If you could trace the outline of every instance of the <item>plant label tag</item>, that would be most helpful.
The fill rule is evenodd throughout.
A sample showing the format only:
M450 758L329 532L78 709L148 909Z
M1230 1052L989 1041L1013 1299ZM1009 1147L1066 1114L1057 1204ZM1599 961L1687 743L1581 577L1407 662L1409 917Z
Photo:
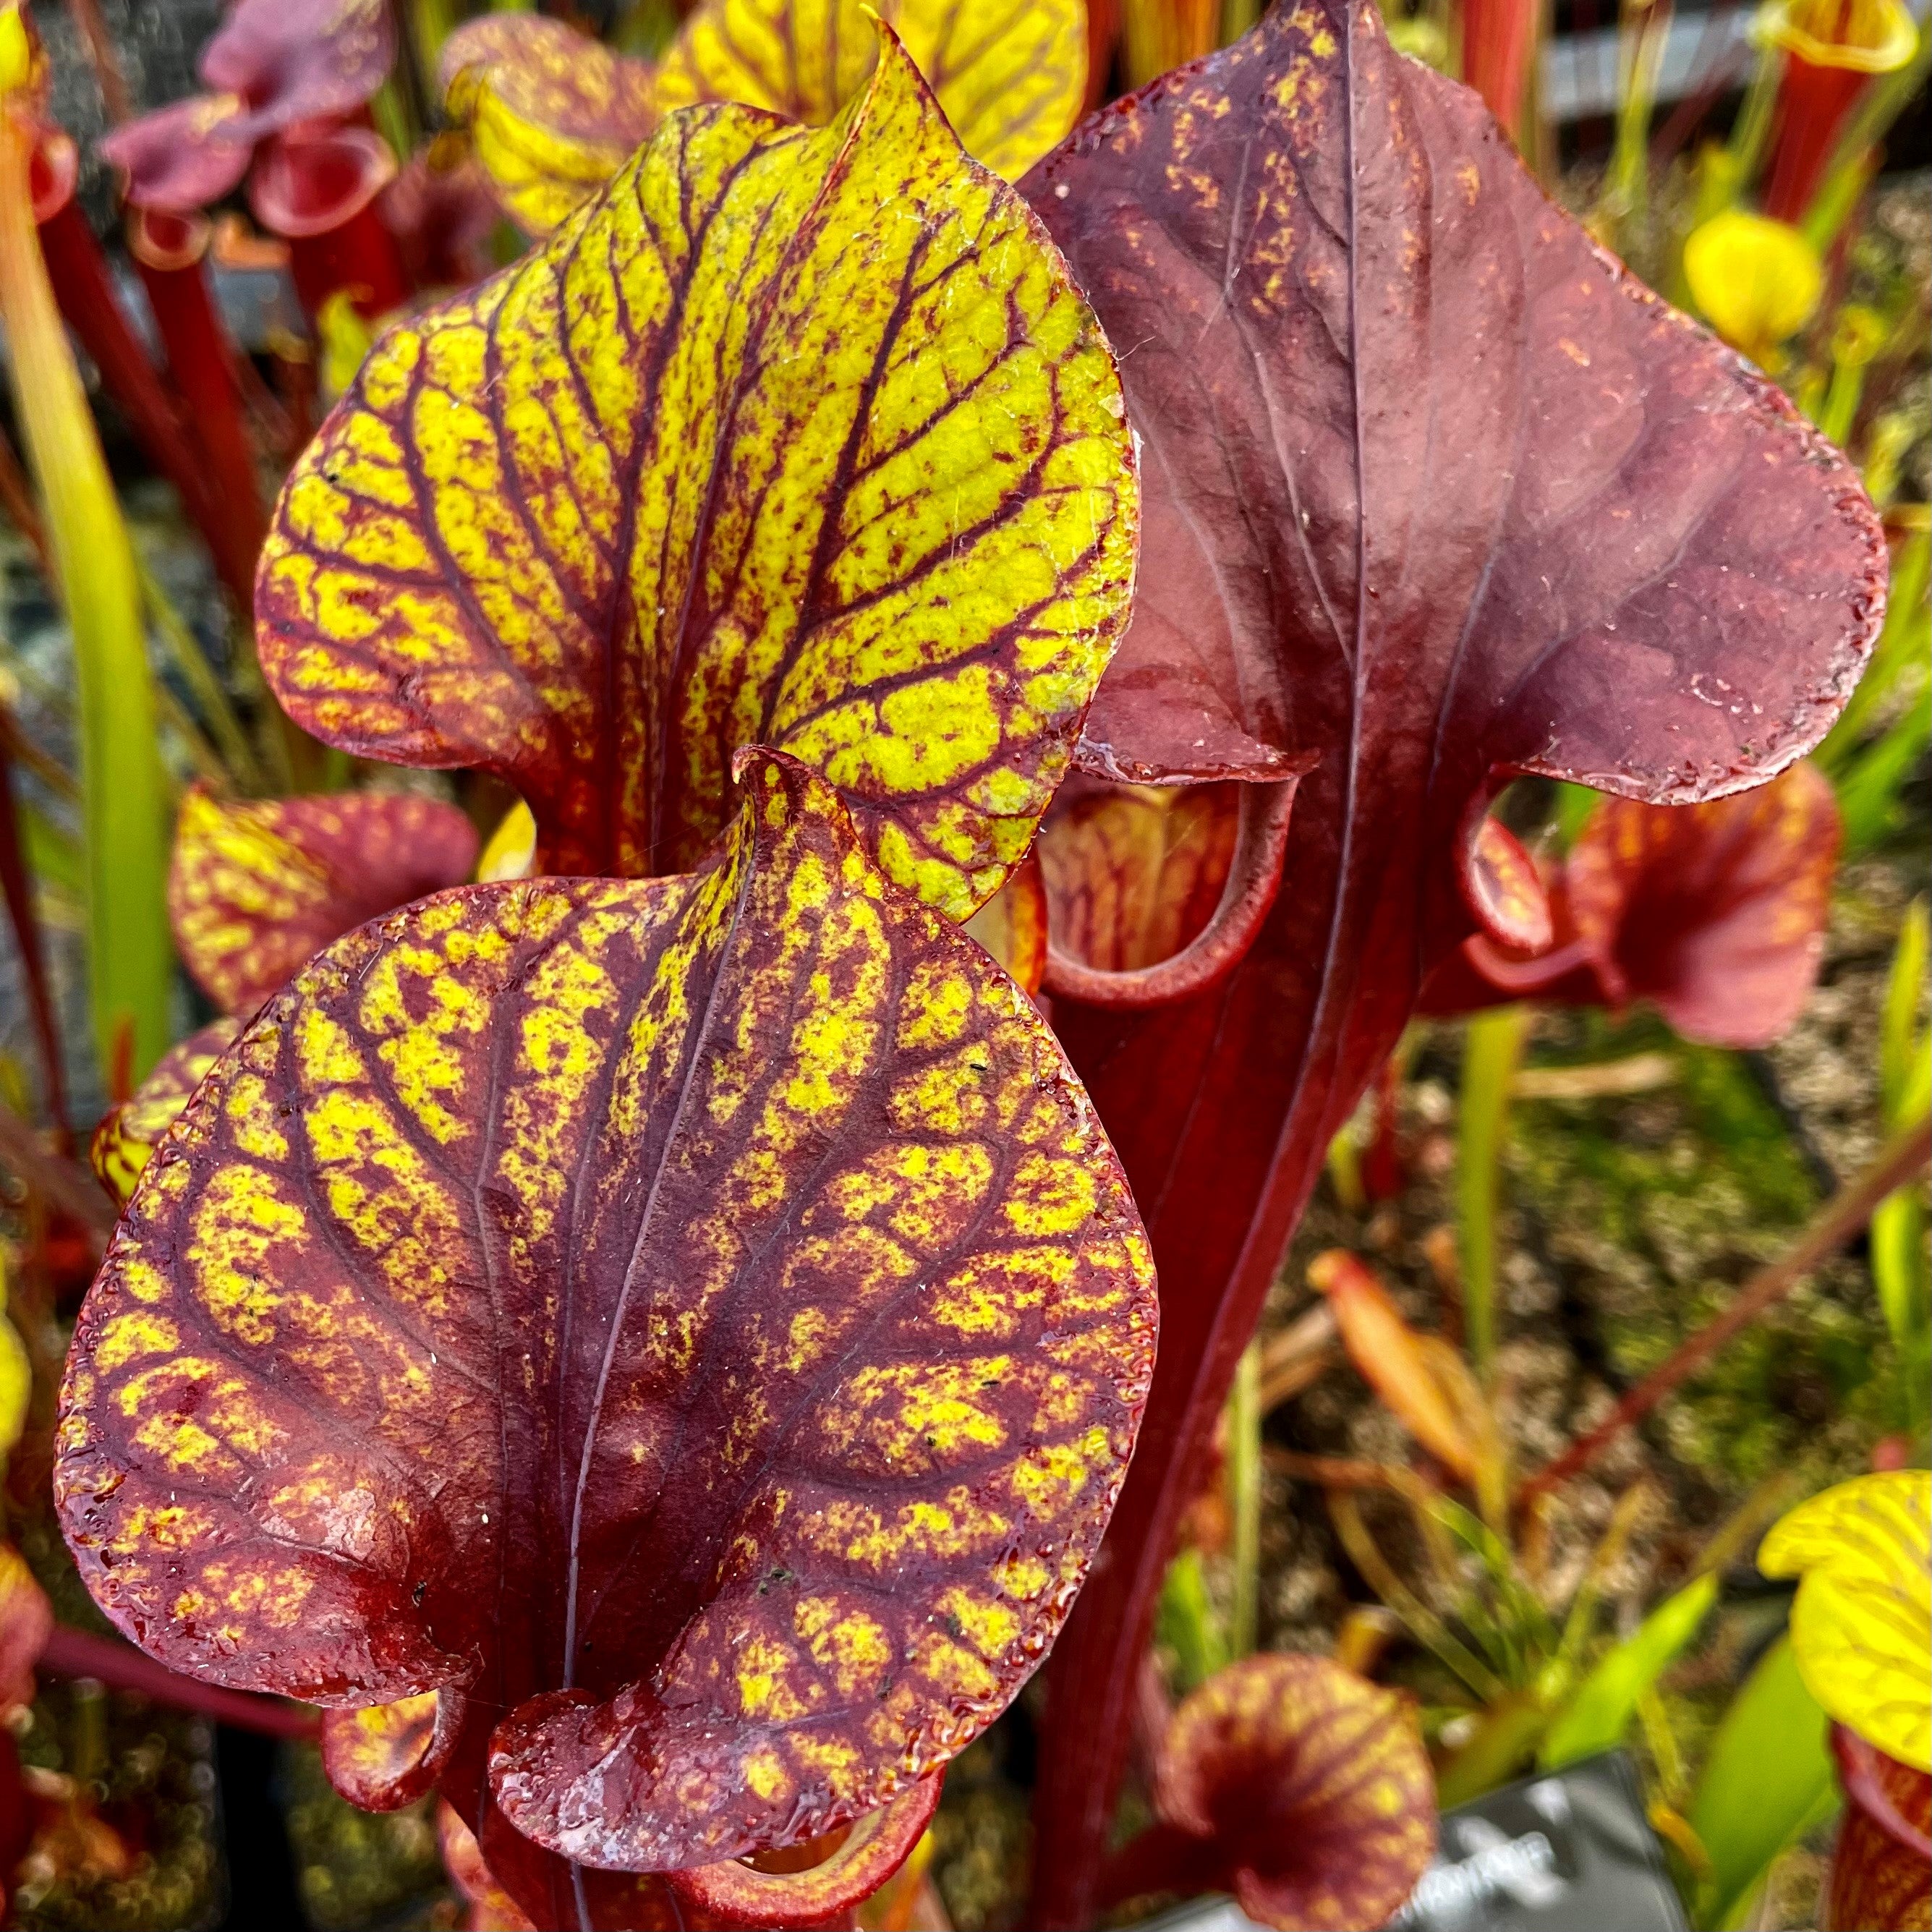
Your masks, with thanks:
M1685 1932L1687 1921L1645 1811L1635 1770L1624 1752L1613 1750L1500 1789L1442 1816L1437 1857L1390 1926L1409 1932L1597 1932L1613 1925L1620 1932Z
M1625 1753L1616 1750L1500 1789L1442 1816L1438 1855L1406 1905L1389 1922L1390 1932L1688 1932L1687 1921L1645 1812L1635 1770ZM1150 1932L1248 1932L1253 1924L1229 1898L1204 1899L1144 1923Z

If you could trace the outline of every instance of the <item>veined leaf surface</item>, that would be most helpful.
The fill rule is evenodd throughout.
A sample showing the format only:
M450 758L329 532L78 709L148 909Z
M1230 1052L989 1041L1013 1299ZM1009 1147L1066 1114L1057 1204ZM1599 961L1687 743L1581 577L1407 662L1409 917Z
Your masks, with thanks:
M490 1866L538 1924L634 1924L568 1868L536 1849L628 1872L677 1870L808 1838L879 1807L935 1770L999 1712L1045 1650L1077 1588L1121 1478L1152 1363L1153 1289L1145 1241L1115 1161L1044 1023L980 948L875 868L836 793L792 760L748 754L747 805L704 871L654 882L550 879L470 886L425 901L337 942L266 1007L198 1093L142 1178L82 1315L64 1388L58 1492L68 1538L97 1601L152 1654L206 1679L364 1706L440 1690L466 1711L443 1790L476 1827Z
M1864 1475L1830 1488L1786 1514L1762 1540L1758 1564L1767 1576L1801 1577L1791 1616L1791 1638L1798 1668L1808 1688L1827 1712L1885 1754L1922 1772L1932 1770L1932 1688L1926 1660L1932 1654L1932 1474L1912 1470Z
M1112 354L1060 262L1017 195L967 162L909 61L888 34L874 78L833 128L812 132L737 106L700 109L668 124L603 196L535 256L472 295L392 331L289 478L264 555L257 601L264 667L286 710L319 737L362 754L420 764L482 766L513 784L537 817L539 870L640 876L692 866L730 816L730 758L752 742L789 750L840 788L887 874L956 918L984 902L1024 854L1126 615L1137 527L1132 451Z
M503 204L529 233L547 235L610 179L668 111L696 104L730 102L768 110L813 126L830 122L867 82L878 56L874 14L897 32L969 154L995 172L1016 179L1072 128L1086 94L1088 22L1084 0L884 0L875 10L860 0L704 0L688 15L661 65L625 56L556 20L531 14L487 16L460 25L446 42L440 67L450 116L466 125Z
M246 1018L308 958L335 938L382 913L468 878L477 858L477 833L457 806L411 794L364 791L260 801L223 801L196 785L182 800L169 880L169 905L177 947L196 982L226 1011Z
M1197 1874L1216 1888L1232 1889L1249 1918L1291 1932L1336 1932L1382 1924L1409 1894L1435 1850L1436 1811L1432 1777L1411 1702L1402 1694L1371 1683L1326 1658L1268 1653L1246 1658L1215 1673L1178 1708L1160 1749L1156 1776L1156 1804L1166 1830L1195 1840ZM1190 1848L1178 1840L1171 1846L1178 1864Z
M874 10L896 32L968 152L984 166L1016 179L1053 148L1078 119L1087 86L1087 9L1083 0L891 0ZM686 21L656 76L660 109L702 100L740 100L814 124L830 120L863 83L872 67L877 43L864 0L704 0Z
M1117 1142L1160 1256L1166 1329L1144 1441L1111 1535L1118 1544L1054 1658L1054 1711L1042 1732L1043 1830L1058 1835L1030 1922L1090 1924L1076 1888L1103 1838L1158 1583L1204 1442L1328 1146L1408 1022L1422 975L1477 924L1467 870L1493 797L1517 773L1546 774L1655 802L1688 802L1744 788L1790 764L1823 734L1861 671L1882 614L1885 544L1854 473L1767 381L1642 287L1544 195L1474 96L1395 51L1366 0L1282 0L1244 40L1104 110L1024 182L1122 356L1130 412L1145 442L1145 561L1133 622L1089 716L1082 762L1102 775L1159 784L1172 773L1268 780L1303 759L1280 891L1246 955L1210 991L1138 1014L1054 993L1055 1024Z

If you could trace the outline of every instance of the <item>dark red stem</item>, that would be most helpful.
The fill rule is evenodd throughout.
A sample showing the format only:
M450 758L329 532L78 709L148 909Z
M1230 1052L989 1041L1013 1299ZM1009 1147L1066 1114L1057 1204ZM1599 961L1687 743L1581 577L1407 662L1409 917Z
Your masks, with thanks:
M1869 76L1853 70L1818 66L1793 55L1788 57L1779 92L1777 128L1762 200L1765 213L1775 219L1794 224L1802 218L1818 187L1847 116L1868 83Z
M207 488L223 524L224 548L231 554L224 573L238 572L250 581L267 524L233 347L212 297L205 267L210 229L205 218L136 210L130 218L130 245L148 298L172 379L186 406L188 426L203 457Z
M380 215L380 198L396 176L395 158L382 139L365 127L349 126L278 136L262 150L249 182L250 205L262 226L289 243L292 274L306 313L315 322L330 296L345 291L362 315L373 319L401 306L412 292L398 244Z
M320 1735L320 1714L311 1708L200 1682L174 1672L118 1640L56 1625L41 1653L36 1668L48 1676L67 1678L88 1677L115 1689L138 1693L160 1703L204 1716L219 1723L276 1737L306 1741Z
M359 313L372 320L400 308L411 292L394 238L373 204L356 212L339 227L316 236L290 237L291 272L305 311L313 318L319 315L322 304L336 292L346 290Z
M1103 1906L1111 1907L1129 1899L1165 1892L1191 1894L1216 1888L1220 1869L1214 1840L1195 1835L1166 1822L1157 1822L1112 1855L1102 1872L1098 1892Z
M100 372L102 384L122 412L148 460L175 485L188 514L208 544L219 574L238 612L253 610L253 557L233 543L205 475L201 454L187 433L178 410L121 307L100 246L76 204L70 199L41 220L39 234L50 278L64 317Z
M1462 17L1462 78L1478 92L1519 148L1523 145L1523 125L1531 58L1534 50L1538 14L1537 0L1466 0Z
M1914 1178L1932 1157L1932 1119L1922 1119L1896 1133L1865 1171L1827 1203L1786 1252L1756 1274L1726 1309L1628 1393L1604 1422L1573 1444L1524 1485L1516 1501L1526 1510L1535 1498L1582 1471L1609 1444L1717 1353L1732 1337L1755 1321L1862 1228L1882 1199Z

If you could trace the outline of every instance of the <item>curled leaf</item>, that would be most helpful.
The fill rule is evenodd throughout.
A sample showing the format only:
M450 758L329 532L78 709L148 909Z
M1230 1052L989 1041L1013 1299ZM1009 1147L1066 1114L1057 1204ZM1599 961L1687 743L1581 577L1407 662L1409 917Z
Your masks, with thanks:
M305 966L206 1081L138 1186L80 1318L63 1394L57 1490L65 1531L91 1590L118 1625L163 1661L212 1681L361 1706L448 1689L467 1702L443 1790L474 1824L490 1865L539 1924L573 1896L569 1870L536 1847L624 1873L685 1870L810 1838L877 1808L933 1772L1005 1706L1064 1618L1118 1487L1151 1365L1154 1312L1145 1243L1113 1159L1043 1022L980 947L878 872L835 792L793 760L760 752L745 766L748 804L703 871L650 883L556 878L458 889L360 929Z
M1087 84L1087 9L1083 0L897 0L877 11L897 33L969 154L997 173L1016 180L1054 146L1078 120ZM658 74L660 108L700 100L732 100L767 108L813 124L830 120L868 77L875 44L861 0L703 0L686 21Z
M1175 1711L1159 1750L1154 1798L1162 1822L1136 1863L1130 1844L1123 1866L1143 1888L1166 1866L1197 1884L1232 1891L1249 1919L1290 1932L1346 1932L1381 1927L1408 1896L1432 1858L1436 1839L1433 1778L1410 1702L1320 1657L1272 1653L1247 1658L1215 1673Z
M1838 68L1868 75L1895 71L1909 62L1918 46L1918 29L1910 9L1899 0L1769 0L1758 9L1753 26L1753 37L1814 66Z
M943 1778L938 1774L920 1782L889 1804L827 1836L833 1841L752 1861L730 1861L672 1874L670 1885L683 1900L727 1924L774 1928L806 1928L824 1924L868 1898L893 1876L916 1846L938 1807ZM800 1862L808 1851L824 1853L812 1863Z
M264 667L286 709L316 736L365 755L495 772L530 803L542 871L643 875L695 864L732 812L728 760L742 744L773 743L820 770L846 794L887 874L956 918L984 903L1024 854L1126 616L1137 527L1133 457L1112 359L1090 315L1019 198L965 160L917 74L890 36L875 74L836 126L809 132L732 106L706 109L666 127L596 206L505 275L386 335L287 482L263 557L257 601Z
M465 1932L534 1932L530 1922L492 1875L473 1834L452 1807L446 1802L437 1805L438 1845L451 1882L466 1904Z
M1511 832L1491 815L1484 814L1469 848L1461 875L1466 905L1486 936L1499 945L1534 954L1552 944L1554 929L1550 902L1534 860Z
M1424 1011L1456 1014L1516 1000L1622 1007L1640 999L1654 1004L1685 1037L1718 1046L1760 1046L1780 1036L1794 1022L1816 982L1840 836L1840 820L1830 783L1808 762L1756 790L1688 807L1658 807L1616 798L1600 803L1585 825L1555 880L1550 943L1530 958L1503 950L1487 933L1474 936L1432 976L1421 997Z
M1767 1534L1758 1550L1758 1566L1767 1576L1801 1577L1790 1628L1796 1660L1806 1686L1828 1714L1886 1754L1922 1772L1932 1769L1932 1687L1926 1664L1932 1650L1932 1472L1912 1470L1865 1475L1832 1487L1790 1511Z
M1683 1034L1711 1044L1760 1046L1784 1033L1796 1018L1816 982L1840 838L1840 820L1830 784L1813 766L1801 763L1772 784L1743 795L1668 811L1617 799L1604 802L1584 828L1565 861L1564 887L1569 928L1596 964L1610 1004L1648 1000Z
M1205 992L1238 962L1270 909L1280 886L1295 780L1249 784L1222 782L1151 788L1077 776L1058 796L1037 845L1049 906L1046 988L1055 994L1106 1005L1152 1005Z
M240 0L201 54L199 71L211 92L183 100L112 130L99 142L101 152L124 172L128 200L136 207L188 212L223 197L240 183L256 142L297 124L349 114L377 92L394 60L394 28L386 0L320 0L319 4L290 5L286 0Z
M652 71L649 64L625 56L557 20L532 13L487 14L460 24L444 43L440 67L446 109L453 121L468 127L478 155L508 211L528 232L546 235L611 179L657 124Z
M169 908L177 946L192 977L220 1007L245 1018L285 982L298 965L332 939L385 911L467 878L476 857L477 834L457 807L412 794L364 791L263 801L224 801L197 784L182 800L169 880Z
M1084 0L885 0L875 11L861 0L703 0L687 16L661 65L626 56L555 20L527 14L487 16L460 26L446 43L440 68L451 117L466 124L506 207L530 233L546 235L610 181L668 111L691 105L732 101L815 126L830 123L866 86L876 63L875 18L895 30L968 153L995 172L1016 179L1067 133L1079 116L1088 80Z
M134 1095L105 1114L92 1136L89 1150L92 1165L98 1179L117 1203L128 1200L161 1136L178 1118L186 1102L242 1030L240 1020L225 1017L212 1022L168 1050Z
M1411 1329L1372 1270L1348 1252L1336 1249L1319 1255L1308 1265L1309 1282L1326 1298L1350 1359L1394 1414L1426 1449L1463 1480L1474 1482L1482 1465L1484 1446L1468 1425L1465 1390L1445 1384L1442 1357L1460 1362L1437 1338L1420 1336Z
M432 1690L380 1706L330 1710L324 1713L321 1742L324 1769L336 1790L364 1810L384 1811L403 1808L424 1796L434 1786L457 1742L463 1714L463 1701L459 1695Z

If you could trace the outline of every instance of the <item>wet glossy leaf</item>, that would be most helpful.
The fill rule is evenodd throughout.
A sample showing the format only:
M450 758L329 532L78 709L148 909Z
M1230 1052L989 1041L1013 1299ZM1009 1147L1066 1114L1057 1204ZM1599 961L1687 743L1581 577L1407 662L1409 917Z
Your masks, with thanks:
M800 1847L795 1854L776 1854L757 1862L730 1861L674 1874L670 1882L682 1900L725 1924L776 1929L819 1926L833 1922L885 1884L911 1854L937 1809L943 1778L935 1774L820 1844ZM802 1858L823 1852L807 1864Z
M512 783L536 814L540 870L639 875L694 865L730 813L729 757L742 743L773 742L819 769L847 794L888 874L958 918L984 902L1024 855L1126 615L1136 534L1132 454L1111 354L1018 197L965 160L910 64L891 41L872 82L835 128L809 133L736 107L705 110L666 128L593 210L476 296L393 330L290 477L264 556L258 599L264 665L286 709L319 736L361 753L422 764L483 766Z
M877 1808L938 1767L1005 1706L1064 1617L1119 1484L1152 1360L1152 1288L1144 1239L1116 1166L1044 1024L980 948L875 870L836 794L794 762L761 753L748 770L752 802L704 871L656 882L549 879L466 888L425 901L337 942L270 1004L200 1090L139 1185L81 1317L64 1393L58 1490L68 1539L98 1601L162 1660L212 1680L362 1706L440 1689L467 1707L443 1791L479 1828L484 1857L538 1924L559 1924L581 1878L598 1923L633 1925L643 1894L626 1879L572 1872L523 1838L588 1863L662 1872L798 1840Z
M610 180L667 112L693 104L729 101L770 110L813 126L829 123L868 82L876 60L874 12L897 32L969 154L994 171L1016 179L1064 136L1078 118L1087 87L1087 20L1084 0L887 0L874 10L858 0L704 0L688 15L661 66L622 55L556 21L530 14L483 18L463 24L446 42L440 68L452 118L467 124L504 204L529 232L545 235Z
M1123 356L1129 411L1146 444L1145 550L1134 621L1089 717L1083 759L1106 775L1156 782L1174 771L1264 778L1312 757L1294 802L1281 890L1251 950L1209 995L1138 1015L1055 997L1055 1023L1116 1138L1160 1257L1166 1326L1145 1438L1114 1529L1118 1546L1054 1659L1042 1828L1060 1835L1035 1916L1084 1923L1080 1903L1051 1893L1103 1832L1154 1598L1194 1464L1330 1141L1400 1036L1424 974L1473 928L1462 875L1490 802L1514 773L1542 773L1661 803L1738 790L1790 764L1822 735L1859 672L1882 612L1884 546L1854 476L1766 381L1642 287L1545 199L1474 97L1390 49L1372 5L1285 0L1245 40L1096 116L1024 184Z
M161 1136L174 1122L190 1096L241 1030L241 1021L224 1017L198 1030L167 1052L130 1099L109 1110L96 1127L88 1150L96 1177L118 1203L126 1202Z
M324 1769L337 1791L366 1810L400 1809L421 1799L433 1788L456 1743L462 1716L461 1701L430 1691L379 1706L331 1710L324 1714L321 1742Z
M1433 1779L1410 1701L1319 1657L1274 1653L1249 1658L1219 1671L1181 1704L1170 1723L1156 1763L1155 1801L1162 1824L1142 1853L1142 1879L1155 1876L1163 1859L1197 1886L1231 1891L1250 1919L1294 1932L1340 1932L1382 1926L1407 1897L1432 1857L1436 1838Z
M196 785L183 798L169 880L169 908L177 946L190 974L215 1004L239 1017L248 1017L304 961L329 941L383 912L468 878L477 857L478 836L466 816L455 806L412 794L368 791L260 801L223 801Z
M1841 1727L1834 1727L1831 1738L1845 1791L1845 1810L1833 1855L1820 1923L1825 1932L1932 1932L1932 1774L1899 1762Z
M1932 1769L1932 1686L1926 1664L1932 1652L1932 1473L1913 1470L1862 1476L1829 1489L1787 1514L1766 1537L1758 1551L1758 1566L1767 1576L1802 1578L1791 1616L1791 1639L1804 1683L1828 1713L1886 1754L1922 1772Z
M346 115L362 106L381 86L394 58L394 28L386 0L315 0L315 4L290 4L290 0L240 0L200 56L200 73L211 92L183 100L111 130L99 143L101 153L124 172L129 199L136 206L188 212L220 199L240 184L256 142L299 122Z

